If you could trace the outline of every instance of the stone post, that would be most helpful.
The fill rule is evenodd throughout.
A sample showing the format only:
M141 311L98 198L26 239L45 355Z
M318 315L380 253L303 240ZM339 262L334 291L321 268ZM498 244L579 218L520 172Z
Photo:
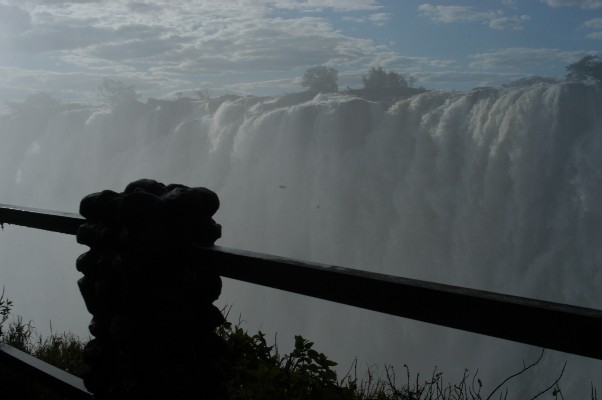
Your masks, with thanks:
M221 293L221 280L211 260L199 260L191 249L191 245L211 246L221 235L221 226L211 218L220 205L216 193L204 188L191 188L181 185L166 185L150 180L139 180L128 185L122 194L107 190L86 196L81 202L80 213L86 220L77 233L77 241L91 248L79 257L75 266L83 275L78 284L88 310L93 316L89 329L94 338L86 346L84 357L91 370L83 381L95 399L201 399L226 399L225 379L224 342L214 331L224 322L223 314L212 304Z

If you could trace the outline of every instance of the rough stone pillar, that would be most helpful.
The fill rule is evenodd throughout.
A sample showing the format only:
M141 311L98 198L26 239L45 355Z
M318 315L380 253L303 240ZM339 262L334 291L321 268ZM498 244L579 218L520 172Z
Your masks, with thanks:
M86 196L81 202L80 213L86 220L77 233L77 241L91 248L79 257L76 266L83 275L78 284L88 310L93 316L89 329L94 337L85 348L85 360L90 366L90 372L83 382L96 399L151 399L160 398L189 399L226 399L223 355L225 351L224 343L214 330L225 321L220 311L212 304L221 293L221 280L210 260L198 260L189 249L189 245L211 246L221 235L221 227L211 218L220 205L216 193L204 188L191 188L181 185L166 185L150 180L139 180L128 185L122 194L107 190Z

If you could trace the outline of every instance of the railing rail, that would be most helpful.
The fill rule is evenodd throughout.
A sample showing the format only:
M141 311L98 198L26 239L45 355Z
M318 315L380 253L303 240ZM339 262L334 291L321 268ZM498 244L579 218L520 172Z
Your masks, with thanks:
M602 348L599 344L599 339L602 335L602 310L593 309L417 280L335 266L313 263L217 246L207 248L197 247L199 259L212 259L207 265L216 265L221 276L402 317L570 353L602 360ZM85 221L80 215L4 205L0 205L0 224L13 224L69 234L75 234L78 226Z
M54 211L0 204L0 224L11 224L60 233L75 235L79 226L86 220L78 214Z
M352 269L306 262L215 246L211 248L198 249L199 253L214 258L221 276L393 315L462 330L602 360L602 347L599 340L602 335L602 311L593 309L430 282Z
M87 391L84 385L83 380L69 373L51 365L9 345L0 343L0 360L3 364L23 373L25 375L46 387L53 390L70 399L80 399L87 400L93 398L92 394Z

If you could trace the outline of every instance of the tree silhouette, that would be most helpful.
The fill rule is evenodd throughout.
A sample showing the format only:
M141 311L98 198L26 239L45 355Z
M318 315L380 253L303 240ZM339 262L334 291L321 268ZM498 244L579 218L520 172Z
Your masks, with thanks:
M577 62L570 64L566 67L567 75L566 74L567 80L587 82L592 82L600 84L602 83L602 62L597 55L589 55L582 58Z
M411 86L414 80L412 78L408 79L398 73L391 71L388 72L381 67L372 67L362 79L364 86L364 88L373 91L396 91Z
M308 87L308 91L319 93L338 92L338 87L337 83L338 77L338 71L334 68L323 66L315 66L317 67L312 67L306 70L302 78L301 85L303 87Z
M136 101L139 96L136 92L134 86L126 86L123 82L108 78L103 78L103 82L99 88L97 94L104 104L113 106Z

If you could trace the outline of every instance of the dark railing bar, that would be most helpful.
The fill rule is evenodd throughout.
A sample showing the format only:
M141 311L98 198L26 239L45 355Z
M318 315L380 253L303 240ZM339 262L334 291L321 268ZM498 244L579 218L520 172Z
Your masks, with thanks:
M335 266L306 262L216 246L212 248L197 248L202 259L211 258L210 264L217 265L221 276L393 315L556 350L598 359L602 359L602 347L599 342L602 335L602 311L593 309L424 281Z
M28 377L38 383L70 399L84 399L88 400L93 398L92 394L86 390L82 379L79 378L9 345L0 343L0 360L3 364L8 366Z
M602 311L593 309L417 280L341 267L308 262L215 246L211 248L190 249L199 253L199 258L211 258L207 263L211 265L217 265L221 276L398 316L514 341L594 358L602 359L602 348L599 344L599 339L602 335ZM10 206L8 211L0 206L0 223L12 223L31 227L73 234L84 220L77 214L61 213Z
M78 214L54 211L31 208L0 204L0 224L10 224L23 226L50 231L68 234L75 235L78 228L85 220L82 216Z

